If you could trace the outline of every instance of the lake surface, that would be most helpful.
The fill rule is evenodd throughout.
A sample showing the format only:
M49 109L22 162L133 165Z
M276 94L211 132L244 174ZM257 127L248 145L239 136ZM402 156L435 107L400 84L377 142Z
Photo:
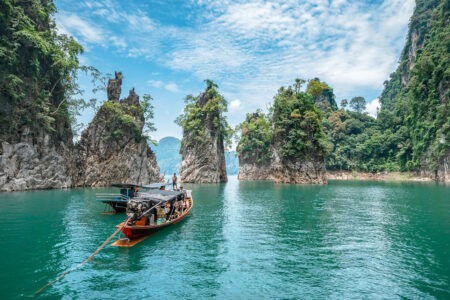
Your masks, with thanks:
M450 299L450 187L436 184L331 181L328 186L304 186L278 185L268 182L239 182L232 176L228 184L216 185L191 185L195 202L192 214L180 223L158 233L132 248L106 247L89 263L60 280L42 294L40 298L89 299L137 298L144 299L197 299L212 298L223 299L322 298L356 299L367 298ZM124 219L124 215L102 215L105 206L95 201L95 192L115 191L111 189L74 189L66 190L0 193L0 258L0 299L27 297L66 270L86 259L115 230L114 226Z

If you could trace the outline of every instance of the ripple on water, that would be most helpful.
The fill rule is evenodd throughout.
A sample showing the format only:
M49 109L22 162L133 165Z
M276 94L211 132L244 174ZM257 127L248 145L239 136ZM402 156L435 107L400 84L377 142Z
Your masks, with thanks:
M45 292L44 297L56 298L109 299L121 296L147 298L179 299L212 298L226 299L285 298L345 298L450 298L450 255L450 204L448 198L449 187L432 185L367 182L331 182L326 186L300 186L280 185L264 182L238 182L231 177L229 183L221 185L192 185L195 206L190 216L180 223L159 233L130 249L107 247L90 263L67 276ZM30 294L65 270L85 259L115 230L114 226L123 220L123 215L102 215L103 206L94 201L96 191L110 190L75 189L66 191L47 191L5 194L0 194L0 210L7 213L0 220L2 258L0 268L9 272L0 274L2 298L8 299Z

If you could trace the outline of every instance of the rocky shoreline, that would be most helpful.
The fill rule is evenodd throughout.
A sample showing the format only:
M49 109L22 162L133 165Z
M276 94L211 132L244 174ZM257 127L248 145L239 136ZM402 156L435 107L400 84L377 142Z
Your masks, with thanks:
M421 176L420 174L412 172L386 172L372 173L368 172L348 171L327 171L326 176L328 180L350 180L373 181L383 181L390 182L388 181L407 182L437 182L429 177L425 176ZM448 180L443 183L449 183Z

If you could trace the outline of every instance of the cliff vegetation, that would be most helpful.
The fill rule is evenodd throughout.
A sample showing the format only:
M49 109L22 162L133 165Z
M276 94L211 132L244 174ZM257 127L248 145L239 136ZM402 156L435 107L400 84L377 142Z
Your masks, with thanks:
M79 65L78 56L84 49L71 37L58 33L51 15L57 10L52 1L19 1L5 0L0 2L0 141L6 141L10 143L20 142L24 135L35 139L44 133L49 134L59 140L69 141L72 137L70 127L71 118L70 109L73 94L79 92L76 80Z
M228 124L226 119L223 113L227 111L227 103L225 99L218 91L218 87L212 80L205 80L206 84L206 90L196 97L190 95L186 97L186 105L183 114L178 117L175 122L183 128L183 137L180 152L182 156L182 162L180 174L181 178L184 182L227 182L227 177L224 153L225 147L231 144L232 129Z

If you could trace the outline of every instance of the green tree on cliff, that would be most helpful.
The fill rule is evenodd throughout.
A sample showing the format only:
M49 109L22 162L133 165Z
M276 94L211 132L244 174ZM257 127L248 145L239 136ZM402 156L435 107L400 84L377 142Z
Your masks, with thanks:
M273 132L270 119L260 110L257 110L256 113L248 113L244 122L243 122L236 128L241 131L241 135L237 150L238 154L244 161L255 162L261 164L265 164L269 163L272 157L270 149L273 137Z
M364 97L359 96L351 99L349 104L351 108L355 111L359 113L362 113L366 108L366 101Z
M314 78L308 82L307 89L306 87L306 92L312 96L314 104L323 111L333 110L337 110L338 108L335 100L335 96L333 90L327 83L323 82L318 78Z
M410 22L407 42L402 52L398 69L390 76L390 80L385 82L385 87L380 98L381 108L378 118L384 128L394 131L401 141L398 146L399 150L397 158L403 170L417 170L421 169L436 172L443 159L450 156L450 114L449 110L450 62L450 4L450 0L416 0L416 7Z
M281 146L281 154L283 159L304 158L314 156L318 157L322 156L325 157L329 151L329 145L327 137L323 130L320 112L313 102L313 97L308 93L302 92L294 86L282 87L279 89L277 94L274 98L273 112L274 138L274 143Z
M182 127L184 132L189 132L192 139L201 144L202 143L206 142L207 134L205 131L206 127L210 129L215 133L219 133L224 141L225 146L229 147L231 144L231 139L233 131L229 125L224 114L227 110L227 100L218 92L218 85L211 80L205 80L206 86L205 92L196 97L190 95L186 96L185 101L186 105L183 112L175 121L178 125Z
M73 38L57 33L54 21L51 16L56 10L52 0L21 1L5 0L0 2L0 138L12 142L19 140L22 134L27 134L33 136L43 130L58 137L67 139L70 135L70 114L71 96L79 90L75 80L79 66L77 55L82 52L82 48Z

